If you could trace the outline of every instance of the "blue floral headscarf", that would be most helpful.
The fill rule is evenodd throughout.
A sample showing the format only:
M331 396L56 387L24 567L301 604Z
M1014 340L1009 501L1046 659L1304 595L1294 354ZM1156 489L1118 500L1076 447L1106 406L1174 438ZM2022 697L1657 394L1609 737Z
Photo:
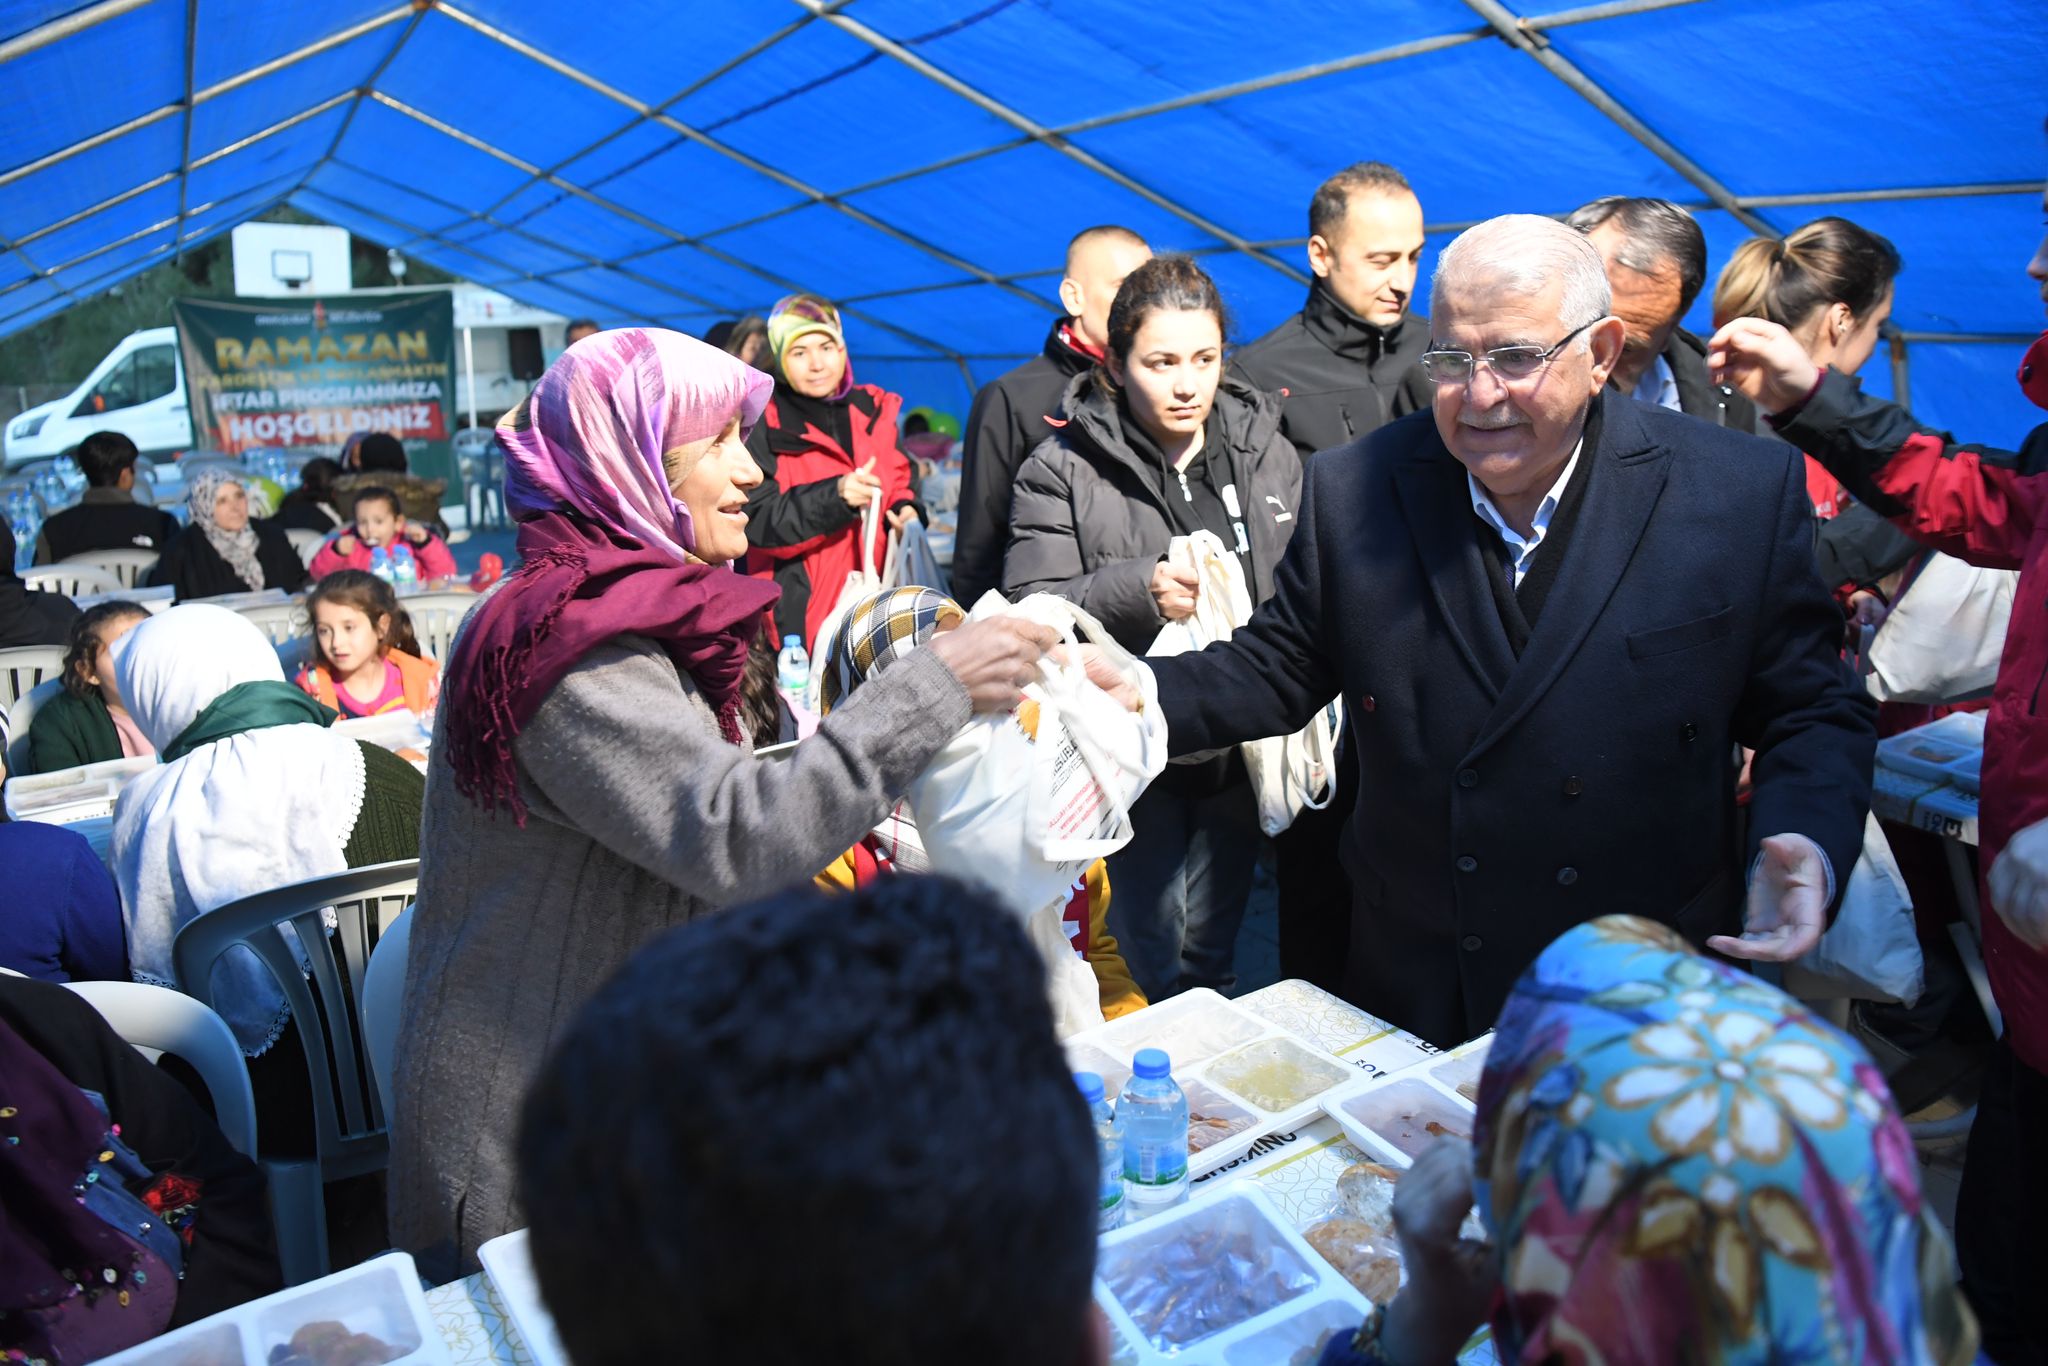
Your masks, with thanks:
M1501 1259L1502 1291L1493 1322L1503 1363L1967 1363L1977 1358L1978 1328L1954 1283L1951 1247L1922 1198L1912 1142L1878 1070L1858 1046L1778 990L1696 953L1667 927L1619 915L1580 926L1557 939L1524 974L1503 1010L1481 1086L1475 1152L1480 1201Z

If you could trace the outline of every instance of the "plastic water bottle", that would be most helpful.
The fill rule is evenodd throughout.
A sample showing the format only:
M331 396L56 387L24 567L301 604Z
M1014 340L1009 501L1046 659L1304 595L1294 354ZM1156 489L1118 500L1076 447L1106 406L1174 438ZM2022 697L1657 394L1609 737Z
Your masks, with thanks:
M374 576L389 583L396 581L390 554L384 546L373 546L371 552L369 572Z
M1103 1080L1098 1073L1082 1071L1074 1073L1075 1080L1089 1108L1096 1135L1098 1160L1098 1227L1101 1232L1113 1231L1124 1223L1125 1199L1123 1166L1125 1142L1124 1127L1107 1098Z
M1135 1222L1188 1199L1188 1137L1189 1109L1185 1095L1171 1076L1170 1058L1162 1049L1140 1049L1133 1061L1133 1075L1122 1091L1115 1113L1125 1130L1123 1172L1128 1222Z
M402 595L418 583L418 565L411 548L403 544L393 544L390 553L393 586Z
M797 705L808 706L806 693L810 672L810 660L799 635L792 634L785 637L777 658L777 674L779 687Z

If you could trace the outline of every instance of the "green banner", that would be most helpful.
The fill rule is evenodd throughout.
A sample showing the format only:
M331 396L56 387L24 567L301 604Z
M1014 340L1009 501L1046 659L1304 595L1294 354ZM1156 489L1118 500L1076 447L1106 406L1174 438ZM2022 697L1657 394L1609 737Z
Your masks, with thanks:
M402 439L413 474L447 481L446 504L464 501L450 442L455 394L452 295L441 291L385 292L302 299L175 299L173 309L192 405L195 437L199 447L231 454L272 447L335 455L355 433L384 432Z

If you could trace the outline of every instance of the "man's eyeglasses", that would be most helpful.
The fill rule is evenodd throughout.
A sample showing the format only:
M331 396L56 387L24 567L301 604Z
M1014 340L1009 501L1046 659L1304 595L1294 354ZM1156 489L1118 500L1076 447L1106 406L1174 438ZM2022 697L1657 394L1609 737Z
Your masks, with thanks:
M1537 374L1571 341L1602 319L1597 318L1580 325L1551 347L1545 348L1531 344L1498 347L1477 356L1467 351L1447 349L1431 349L1422 354L1420 361L1425 377L1436 385L1458 385L1468 383L1482 361L1504 382L1525 379Z

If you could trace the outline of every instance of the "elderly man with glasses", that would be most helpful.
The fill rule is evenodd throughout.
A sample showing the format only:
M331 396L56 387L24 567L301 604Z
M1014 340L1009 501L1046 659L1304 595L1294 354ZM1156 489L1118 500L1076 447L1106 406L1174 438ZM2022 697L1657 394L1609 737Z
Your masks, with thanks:
M1874 754L1873 711L1839 660L1840 616L1815 571L1801 460L1791 448L1603 392L1625 342L1600 256L1581 234L1548 219L1517 214L1479 224L1444 250L1433 280L1431 343L1422 358L1434 405L1308 463L1297 530L1268 601L1234 638L1196 654L1152 662L1176 754L1297 731L1327 697L1343 693L1356 746L1361 792L1341 849L1353 890L1351 948L1342 981L1351 1000L1443 1046L1486 1030L1520 971L1564 928L1618 910L1655 918L1729 956L1784 961L1816 944L1860 850ZM1757 751L1746 823L1736 805L1732 752L1739 743ZM1696 1123L1676 1141L1712 1140Z

